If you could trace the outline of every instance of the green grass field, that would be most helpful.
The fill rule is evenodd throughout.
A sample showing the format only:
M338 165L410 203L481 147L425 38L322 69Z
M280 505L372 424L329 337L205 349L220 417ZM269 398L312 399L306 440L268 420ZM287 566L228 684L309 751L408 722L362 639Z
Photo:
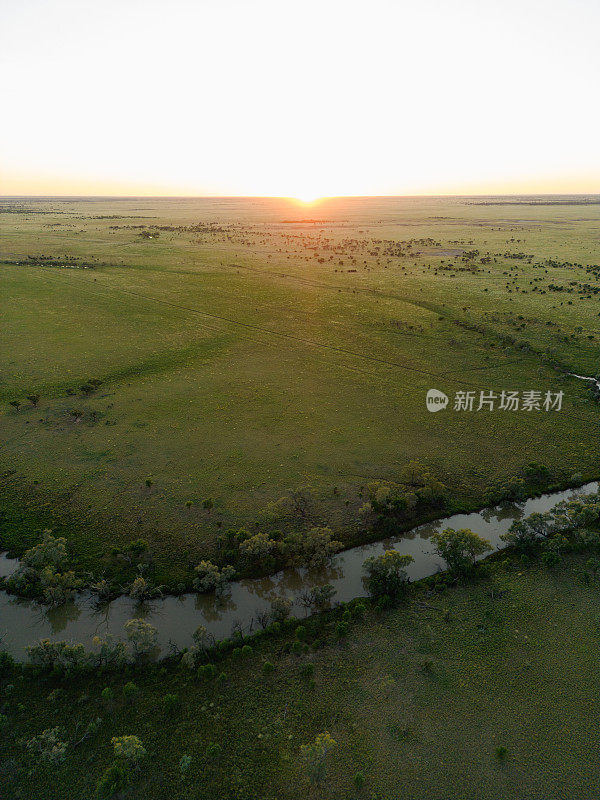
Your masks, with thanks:
M352 800L448 799L588 800L596 795L600 772L596 755L600 694L597 677L600 666L597 580L585 585L577 578L581 557L568 557L559 568L549 571L536 566L500 565L481 583L437 591L417 589L408 604L382 614L369 611L363 621L351 623L347 638L335 640L335 618L311 618L306 639L308 652L291 653L292 634L264 640L242 661L229 654L217 664L223 680L202 681L179 667L129 669L125 674L61 678L9 674L2 677L3 712L7 717L1 748L3 798L58 800L95 796L96 782L112 758L111 736L136 735L148 753L128 797L209 800L295 800L306 797ZM338 744L327 758L325 779L320 788L311 789L299 748L327 730ZM64 761L55 767L41 765L24 744L45 729L62 726L61 739L68 743ZM140 691L132 703L125 701L122 686L133 680ZM102 719L93 735L77 745L90 720ZM178 764L185 754L193 759L183 778ZM262 673L265 660L275 665L270 675ZM364 777L364 787L355 787L357 773ZM168 709L165 695L177 695ZM312 664L312 677L306 677L306 664Z
M357 520L361 489L370 479L393 479L407 462L417 458L443 480L454 503L478 505L488 485L519 473L531 460L548 464L559 482L578 472L585 478L598 477L597 433L600 414L584 382L562 375L554 366L587 375L598 373L600 205L487 205L463 199L353 199L322 201L311 206L273 199L145 200L4 200L0 203L2 316L2 447L0 458L6 519L0 543L20 554L46 524L70 537L75 565L99 573L111 548L141 537L148 541L160 584L186 580L190 565L211 554L218 529L255 522L265 504L300 486L313 485L319 501L316 516L348 544L369 536ZM561 412L427 412L424 395L430 387L445 391L452 398L457 390L564 390ZM78 388L94 377L103 383L87 396ZM14 513L27 500L27 518ZM208 497L216 504L210 512L201 506ZM24 398L40 394L37 408Z

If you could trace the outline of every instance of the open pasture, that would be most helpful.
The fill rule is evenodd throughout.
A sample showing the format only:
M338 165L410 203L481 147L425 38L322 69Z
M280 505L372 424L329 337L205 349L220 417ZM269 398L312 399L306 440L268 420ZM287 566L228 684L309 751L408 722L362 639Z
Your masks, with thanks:
M260 523L263 506L290 491L310 484L315 492L314 520L331 526L346 544L369 536L358 515L362 487L374 479L392 480L411 459L421 461L446 484L452 503L481 504L487 486L519 473L532 460L548 465L558 482L580 472L582 479L597 477L599 407L589 398L589 385L563 372L592 375L599 371L600 311L600 203L554 197L550 203L522 197L518 202L461 198L356 198L323 200L310 205L278 199L4 199L0 202L2 313L2 488L9 516L0 544L18 552L36 540L43 525L62 529L71 540L76 563L95 572L112 547L141 537L148 541L160 583L184 580L190 564L211 556L216 534L227 527ZM455 391L564 391L562 411L452 411ZM427 412L424 394L431 387L449 394L450 407L438 415ZM30 507L24 519L12 513L25 497Z

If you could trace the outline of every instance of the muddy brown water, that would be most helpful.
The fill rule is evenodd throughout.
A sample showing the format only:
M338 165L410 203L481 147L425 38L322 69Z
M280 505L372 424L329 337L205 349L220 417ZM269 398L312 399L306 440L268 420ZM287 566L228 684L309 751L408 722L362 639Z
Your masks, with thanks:
M317 571L305 569L285 569L269 577L243 580L232 583L227 594L219 599L211 594L186 594L180 597L169 596L141 604L128 597L121 597L101 605L88 593L82 593L73 601L51 609L32 600L21 599L0 591L0 647L19 660L25 659L27 646L45 638L83 644L91 650L93 636L109 633L124 639L123 625L133 617L143 618L157 628L161 656L168 654L172 645L181 648L192 645L192 632L202 624L217 640L228 638L239 625L246 633L257 628L256 614L268 610L274 597L287 597L294 602L293 612L298 618L307 614L299 599L306 590L329 583L334 586L336 602L345 602L365 594L363 563L366 558L392 548L413 556L414 562L407 569L410 579L415 580L434 574L444 568L442 560L433 553L430 538L433 533L448 527L457 528L467 527L489 540L495 550L504 546L500 536L507 532L513 521L535 512L546 512L562 500L599 491L599 483L591 482L577 489L548 494L517 504L507 504L468 514L458 514L417 527L396 537L350 549L336 556L330 568ZM18 566L18 561L0 554L0 575L8 577Z

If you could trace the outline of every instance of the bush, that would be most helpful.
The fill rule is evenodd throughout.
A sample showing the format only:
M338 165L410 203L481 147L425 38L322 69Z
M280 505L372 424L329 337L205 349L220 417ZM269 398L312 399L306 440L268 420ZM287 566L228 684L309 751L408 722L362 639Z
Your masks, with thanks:
M311 663L306 663L301 666L299 671L301 676L304 678L309 678L313 676L314 670L314 665Z
M99 780L97 786L97 795L100 800L109 800L120 795L126 791L132 781L131 771L127 764L115 762L107 769Z
M381 596L385 595L392 598L396 598L405 594L408 586L409 580L404 568L415 560L409 555L403 555L395 550L387 550L383 554L366 559L363 566L367 573L367 584L368 590L372 596Z
M136 684L130 681L123 686L122 692L126 702L131 703L135 700L140 691Z
M265 661L263 664L263 674L267 675L272 673L275 669L275 667L273 663L269 661Z
M550 469L545 465L534 462L532 462L526 466L523 473L526 480L534 484L547 484L551 477Z
M253 648L249 645L244 645L241 651L243 656L247 658L248 657L249 657L254 653Z
M192 758L190 755L184 754L180 760L179 765L180 773L183 778L188 772L192 762Z
M539 513L535 512L523 520L515 520L511 525L508 532L502 535L501 539L509 545L514 547L521 552L531 554L538 548L541 539L546 538L553 531L553 516L549 513Z
M200 666L198 670L198 678L206 680L211 680L215 678L217 674L217 670L214 664L205 664L207 665Z
M230 581L235 577L235 571L233 567L228 565L219 570L217 565L207 560L203 560L194 568L197 575L193 582L194 588L199 591L204 592L214 591L218 593L222 592Z
M149 654L157 645L158 633L156 628L142 619L130 619L124 626L127 637L134 650L134 654L138 657Z
M364 602L359 601L354 603L350 606L350 610L352 615L355 619L362 619L366 612L366 606Z
M111 742L113 746L114 754L115 758L123 762L133 766L137 765L147 755L146 751L138 737L133 735L123 735L125 736L112 737Z
M303 534L296 534L288 538L286 542L295 560L312 569L321 569L329 565L333 557L342 547L342 543L334 539L333 531L327 527L315 527Z
M221 757L222 753L222 749L220 745L216 743L210 743L206 750L206 756L208 760L215 761Z
M50 729L46 729L40 734L27 741L26 746L29 751L42 762L46 762L54 766L59 764L64 761L67 748L67 743L61 739L65 734L64 729L58 726Z
M175 693L167 693L162 699L162 704L164 709L166 713L171 713L176 710L179 705L179 696Z
M349 626L347 622L339 622L336 627L336 638L341 639L347 636L349 630Z
M109 687L107 687L102 690L101 694L102 702L106 705L111 705L114 700L114 691Z
M363 788L365 782L365 778L363 773L361 772L357 772L359 773L356 773L353 780L355 787L359 790Z
M271 603L271 614L276 623L281 623L290 616L293 605L292 600L284 597L275 597Z
M490 542L467 528L455 530L448 528L443 531L434 533L431 538L436 553L444 559L450 571L456 575L465 577L471 574L475 567L477 556L492 550Z
M310 781L314 784L320 784L325 776L325 763L328 753L338 745L328 732L323 732L317 736L312 744L302 745L300 749L301 756L305 762Z

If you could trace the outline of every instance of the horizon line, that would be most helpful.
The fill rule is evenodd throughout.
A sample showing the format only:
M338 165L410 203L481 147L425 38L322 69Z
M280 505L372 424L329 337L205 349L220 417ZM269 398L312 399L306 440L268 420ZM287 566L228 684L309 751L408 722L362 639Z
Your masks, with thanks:
M545 192L491 193L445 194L403 194L381 195L325 195L317 197L310 201L304 201L300 198L293 195L174 195L136 194L132 195L118 194L12 194L0 195L0 199L4 200L17 199L120 199L124 200L143 199L213 200L260 199L291 200L310 203L326 200L347 199L419 199L496 197L500 198L523 197L600 197L600 190L597 192Z

